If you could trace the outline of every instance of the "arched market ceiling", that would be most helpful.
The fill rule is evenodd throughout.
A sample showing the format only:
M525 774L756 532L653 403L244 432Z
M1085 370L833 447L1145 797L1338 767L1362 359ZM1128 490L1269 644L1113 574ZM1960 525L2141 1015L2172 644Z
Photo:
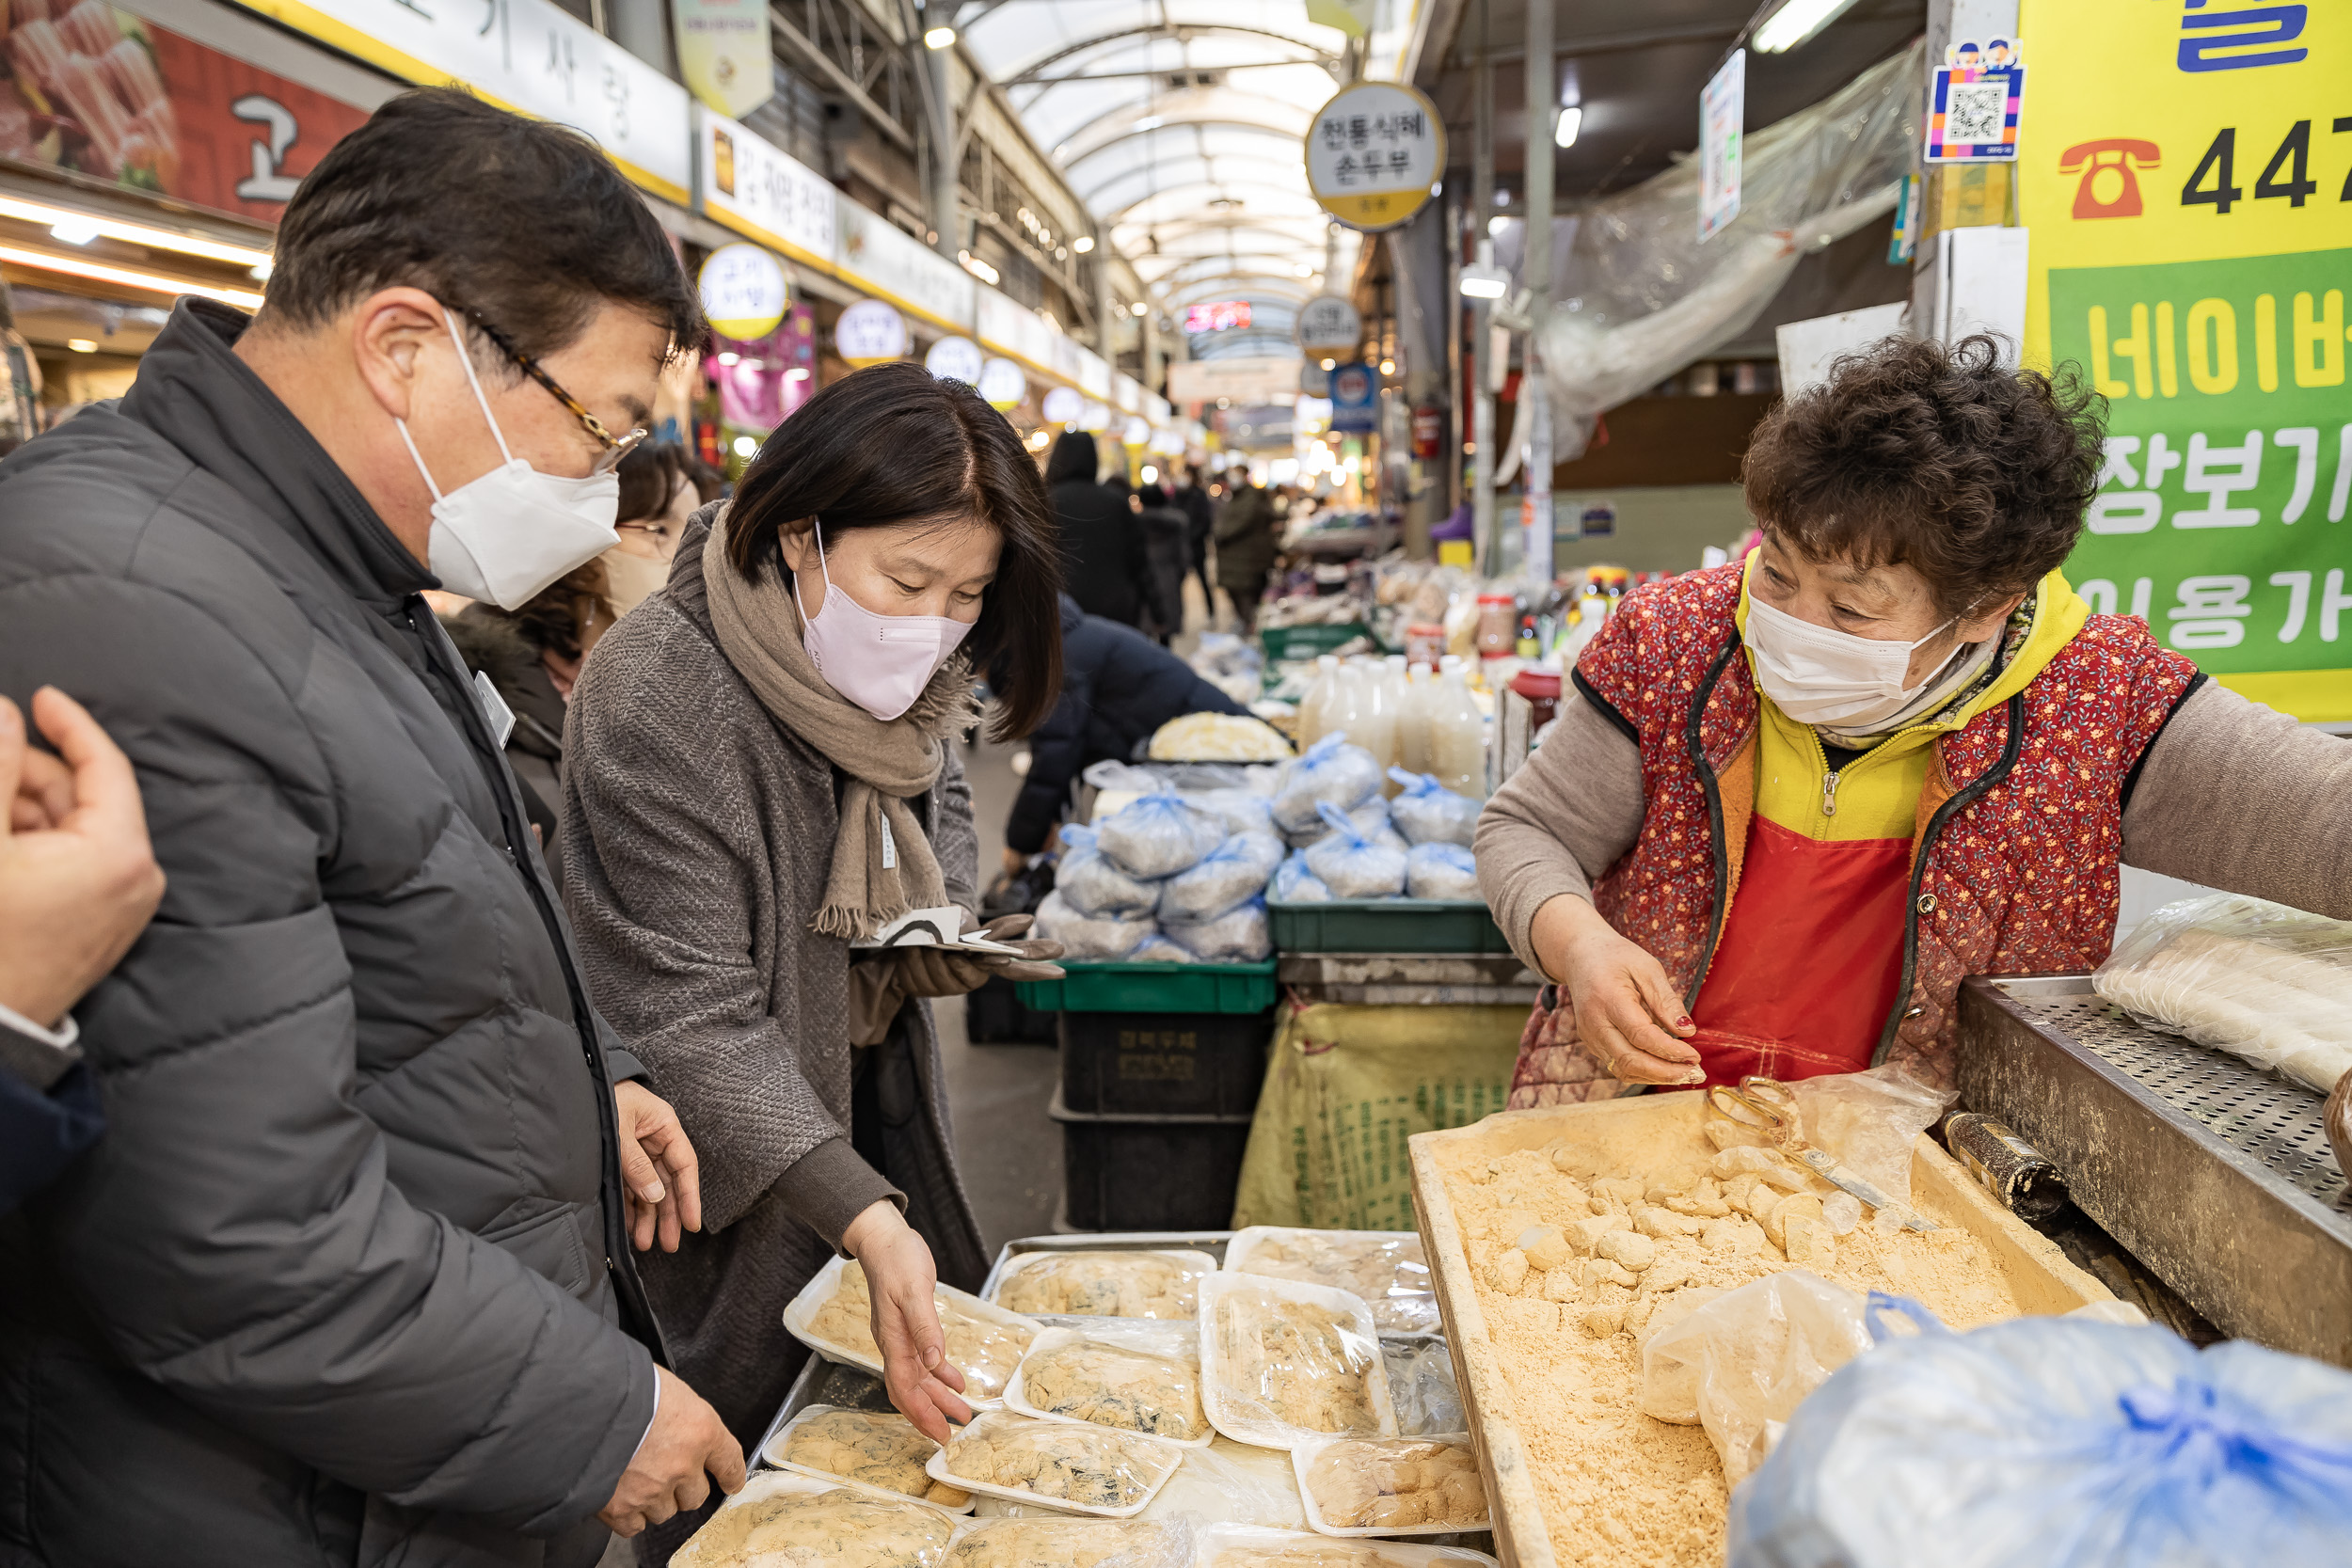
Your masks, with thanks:
M1300 303L1322 288L1331 228L1308 190L1300 149L1312 113L1337 90L1341 32L1308 21L1304 0L965 0L959 32L975 60L1004 88L1034 140L1053 158L1118 252L1130 260L1160 306L1180 316L1184 304L1221 299L1250 301L1253 327L1195 341L1196 351L1212 356L1274 351ZM1352 261L1355 236L1349 234L1339 263Z

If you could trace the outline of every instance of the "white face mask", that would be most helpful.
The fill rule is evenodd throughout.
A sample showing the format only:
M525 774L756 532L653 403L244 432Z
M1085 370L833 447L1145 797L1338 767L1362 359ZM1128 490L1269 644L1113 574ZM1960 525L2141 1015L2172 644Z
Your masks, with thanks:
M1814 625L1751 596L1745 633L1759 687L1782 712L1801 723L1867 734L1901 716L1944 670L1941 665L1916 685L1904 685L1913 651L1932 641L1958 622L1957 616L1913 643L1873 640Z
M625 615L639 606L651 593L666 584L671 569L671 562L658 558L645 558L616 548L604 552L601 557L606 572L610 598L617 614Z
M818 614L809 617L800 596L797 572L792 573L795 602L802 611L804 646L825 680L840 694L884 722L900 718L924 692L936 672L972 629L972 624L937 616L883 616L866 609L831 581L824 559L820 525L813 525L826 593Z
M395 421L435 500L427 564L449 591L516 610L562 577L617 544L618 477L614 472L575 479L543 473L511 452L481 388L469 355L454 323L445 309L444 317L470 386L505 461L499 467L444 495L425 467L404 420Z

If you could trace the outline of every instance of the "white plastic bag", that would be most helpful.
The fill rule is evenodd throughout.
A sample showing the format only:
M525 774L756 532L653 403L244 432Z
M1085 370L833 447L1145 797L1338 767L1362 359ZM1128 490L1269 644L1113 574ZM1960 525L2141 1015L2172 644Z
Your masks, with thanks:
M1160 887L1157 913L1163 923L1198 923L1209 921L1252 897L1261 896L1285 854L1281 840L1270 832L1236 832L1196 865L1167 879Z
M1842 1365L1870 1346L1863 1299L1804 1270L1788 1270L1727 1292L1649 1338L1643 1350L1639 1409L1659 1420L1704 1427L1723 1464L1726 1483L1735 1486L1761 1462L1798 1404Z
M1036 913L1033 934L1040 939L1061 942L1069 959L1125 959L1157 927L1149 914L1136 918L1085 916L1071 908L1058 888L1044 897Z
M1269 889L1270 901L1289 903L1329 902L1332 895L1327 886L1308 868L1303 852L1294 850L1278 869Z
M1462 901L1482 901L1475 863L1470 850L1452 841L1420 844L1408 851L1406 892L1413 898Z
M1467 1421L1447 1344L1441 1338L1382 1338L1384 1361L1400 1436L1435 1435L1467 1431Z
M1434 774L1415 774L1400 768L1389 768L1389 779L1406 787L1389 804L1391 818L1410 846L1447 843L1467 847L1471 846L1482 803L1445 787Z
M1345 743L1344 732L1335 731L1321 737L1300 758L1283 767L1271 805L1275 821L1285 832L1310 829L1317 817L1319 804L1329 803L1343 812L1359 805L1379 790L1382 779L1380 764L1365 749Z
M1191 953L1157 931L1145 938L1126 958L1125 962L1154 962L1189 963L1197 961Z
M1409 845L1391 822L1389 800L1376 794L1370 799L1346 812L1345 816L1360 833L1376 843L1384 844L1401 850L1408 848ZM1309 827L1282 832L1283 841L1292 848L1303 849L1322 841L1331 833L1332 828L1319 815Z
M1200 923L1169 922L1161 927L1163 934L1203 962L1260 962L1272 955L1269 920L1263 896L1256 896L1211 919Z
M2352 925L2234 895L2213 895L2164 907L2140 924L2092 975L2097 992L2144 1022L2283 1073L2324 1094L2352 1070Z
M1098 848L1120 869L1140 879L1164 878L1190 868L1220 845L1226 835L1219 818L1173 793L1157 793L1141 797L1096 824Z
M1406 853L1403 849L1378 844L1359 832L1344 814L1327 802L1319 808L1333 832L1304 851L1307 866L1329 890L1334 899L1362 899L1396 896L1404 892L1406 873Z
M1255 832L1271 833L1275 832L1269 797L1249 789L1235 786L1185 794L1189 802L1217 817L1228 834Z
M1072 911L1083 915L1120 919L1148 913L1155 907L1160 892L1159 886L1129 876L1100 854L1095 829L1071 823L1058 830L1065 850L1056 866L1055 888Z

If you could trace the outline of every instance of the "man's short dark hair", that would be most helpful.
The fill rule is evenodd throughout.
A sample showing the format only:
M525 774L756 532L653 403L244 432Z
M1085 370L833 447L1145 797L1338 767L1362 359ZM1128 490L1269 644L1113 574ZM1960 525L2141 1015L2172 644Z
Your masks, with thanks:
M1891 339L1864 354L1839 358L1826 382L1785 402L1759 423L1742 465L1746 502L1759 528L1810 560L1847 560L1863 566L1908 562L1927 579L1943 615L1963 615L2034 583L2067 559L2081 531L2102 465L2103 408L2069 368L2055 377L2007 367L1995 341L1978 334L1950 346L1915 339Z
M475 311L527 355L541 358L575 341L602 300L637 310L667 330L676 352L702 348L708 335L695 293L666 234L621 173L587 135L567 127L517 116L445 87L395 96L322 157L288 203L278 233L262 319L311 328L379 289L405 285L422 289L457 312Z

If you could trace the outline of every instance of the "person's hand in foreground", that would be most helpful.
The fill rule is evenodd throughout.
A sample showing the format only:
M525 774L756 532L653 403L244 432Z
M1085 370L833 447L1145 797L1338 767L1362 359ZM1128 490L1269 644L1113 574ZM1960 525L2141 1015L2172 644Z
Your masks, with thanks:
M51 687L32 698L33 718L63 760L29 746L23 715L13 703L0 697L0 797L8 809L0 822L0 1003L42 1028L55 1028L77 1001L119 960L151 918L165 889L165 879L153 857L135 778L129 761L83 706Z
M630 1537L680 1513L699 1509L707 1498L713 1478L722 1491L731 1494L742 1488L747 1473L740 1445L708 1403L668 1370L656 1368L660 1398L654 1420L597 1518L620 1536Z
M863 1266L869 1287L874 1339L882 1352L885 1381L892 1402L916 1428L943 1446L950 1440L949 1423L968 1424L973 1413L962 1398L964 1375L947 1359L935 1301L936 1267L927 1243L908 1225L894 1203L882 1199L864 1210L844 1233L843 1247Z
M673 1107L634 1081L613 1086L620 1161L633 1245L642 1252L650 1249L658 1238L663 1251L677 1251L682 1231L702 1229L696 1154Z
M1538 910L1530 935L1545 974L1569 991L1578 1040L1613 1078L1630 1083L1687 1085L1705 1081L1698 1052L1685 1040L1697 1028L1657 959L1645 949L1615 932L1585 899L1565 894L1549 899Z

